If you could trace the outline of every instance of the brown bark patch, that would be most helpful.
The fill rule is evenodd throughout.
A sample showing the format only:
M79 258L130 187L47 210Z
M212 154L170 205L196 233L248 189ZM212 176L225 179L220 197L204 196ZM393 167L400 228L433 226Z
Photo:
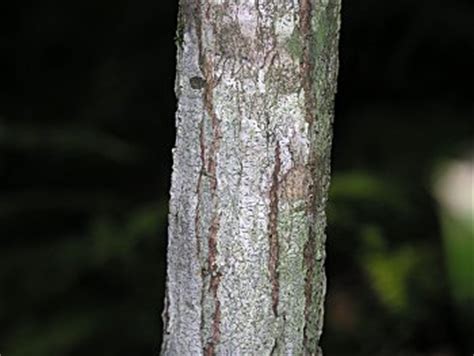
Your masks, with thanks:
M292 202L300 200L306 200L308 197L309 191L308 187L311 180L311 175L309 169L304 165L300 164L291 168L285 175L282 180L281 187L282 185L282 192L284 199L288 202Z

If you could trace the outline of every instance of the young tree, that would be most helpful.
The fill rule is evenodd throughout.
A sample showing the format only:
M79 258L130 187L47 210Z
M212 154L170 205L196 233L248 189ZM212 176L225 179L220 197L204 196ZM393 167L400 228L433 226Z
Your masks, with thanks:
M172 179L169 224L168 268L162 353L166 355L286 354L291 355L318 355L323 316L323 303L326 286L324 268L325 214L329 177L334 95L336 88L340 0L181 0L177 35L178 47L176 93L179 100L176 120L177 134Z

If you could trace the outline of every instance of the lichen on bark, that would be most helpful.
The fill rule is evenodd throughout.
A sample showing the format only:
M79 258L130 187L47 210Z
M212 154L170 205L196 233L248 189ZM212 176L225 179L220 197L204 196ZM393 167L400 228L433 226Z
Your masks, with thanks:
M340 0L301 0L297 1L257 0L180 0L182 42L178 51L176 93L178 98L176 146L173 151L173 168L169 220L168 272L162 353L166 355L282 354L301 355L316 354L322 329L324 295L325 291L324 250L326 218L324 212L327 196L334 96L336 84Z

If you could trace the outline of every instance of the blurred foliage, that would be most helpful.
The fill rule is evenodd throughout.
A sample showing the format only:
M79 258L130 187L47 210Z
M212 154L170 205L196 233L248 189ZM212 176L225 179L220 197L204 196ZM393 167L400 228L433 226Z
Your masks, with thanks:
M434 185L433 190L437 199L443 235L443 245L445 252L445 261L449 283L450 296L455 308L455 316L457 323L462 326L461 337L472 340L474 328L474 195L474 161L473 150L466 152L461 156L450 160L445 159L439 164L434 176Z
M161 313L165 282L166 222L171 150L174 140L174 38L177 5L175 1L88 1L73 3L54 0L45 2L2 2L0 33L2 79L0 89L0 353L7 355L150 355L160 347ZM469 146L473 137L474 29L472 25L473 5L469 0L384 2L356 0L344 3L341 43L341 67L336 112L332 183L328 211L328 292L323 347L327 355L461 355L473 352L469 312L458 318L452 290L472 279L471 246L448 246L443 235L458 236L466 233L463 226L441 212L432 195L431 176L438 162ZM452 284L452 268L463 281Z
M452 285L451 287L453 296L457 302L465 304L470 303L471 313L474 313L474 268L474 229L473 216L469 219L460 219L451 217L446 211L442 219L444 234L444 245L447 257L449 275Z
M15 328L4 328L8 338L3 347L6 353L16 355L31 355L32 351L39 355L68 354L82 345L101 345L102 349L117 355L126 346L130 351L150 348L158 328L159 305L163 296L161 291L163 282L159 272L164 268L164 261L158 261L155 269L149 269L150 263L165 247L163 241L157 243L157 235L166 223L166 204L162 202L159 208L152 206L144 207L121 218L99 217L92 221L81 236L67 236L46 245L40 242L31 243L26 247L11 248L2 252L0 283L4 287L1 300L8 303L0 310L0 318ZM123 343L115 343L106 347L101 339L113 337L120 329ZM155 295L148 294L155 289Z
M131 160L137 156L136 148L114 136L102 133L93 127L88 129L79 127L67 126L62 128L53 126L49 128L45 125L11 125L9 126L3 125L0 120L0 145L7 149L18 151L26 151L43 150L48 151L52 154L58 154L62 156L78 157L90 155L95 155L104 159L118 162Z

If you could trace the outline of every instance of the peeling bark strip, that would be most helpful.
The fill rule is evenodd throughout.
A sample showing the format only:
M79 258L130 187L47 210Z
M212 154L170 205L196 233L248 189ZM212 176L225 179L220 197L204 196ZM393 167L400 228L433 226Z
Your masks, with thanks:
M173 153L173 167L169 217L168 270L162 355L314 355L319 353L318 345L322 330L323 306L325 292L324 251L326 217L324 213L327 197L334 97L336 89L340 0L180 0L176 90L178 99L176 144Z

